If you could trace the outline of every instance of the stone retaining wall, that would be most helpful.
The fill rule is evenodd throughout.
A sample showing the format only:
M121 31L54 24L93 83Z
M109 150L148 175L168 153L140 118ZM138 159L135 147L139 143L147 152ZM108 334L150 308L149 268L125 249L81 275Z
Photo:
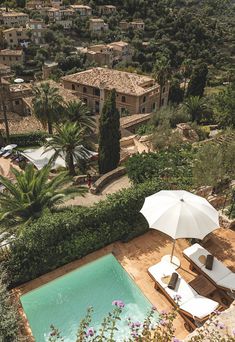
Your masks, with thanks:
M102 176L94 183L93 184L91 188L91 193L96 194L100 192L106 184L107 184L111 181L120 177L126 174L126 168L124 167L119 167L107 173Z

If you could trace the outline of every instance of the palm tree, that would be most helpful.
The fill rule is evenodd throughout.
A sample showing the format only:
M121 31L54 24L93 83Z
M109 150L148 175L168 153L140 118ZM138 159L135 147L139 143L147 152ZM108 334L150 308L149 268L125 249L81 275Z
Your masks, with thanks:
M157 81L160 86L159 105L159 109L162 105L162 94L163 88L166 83L169 79L171 75L171 71L170 62L165 56L161 56L156 62L154 68L154 73Z
M62 172L50 180L48 179L51 167L50 163L40 170L36 170L32 164L27 164L25 171L20 171L14 168L10 169L15 177L15 183L3 176L0 176L0 182L5 186L6 190L0 193L0 221L8 220L20 223L38 218L46 208L50 209L54 208L57 204L61 204L63 200L77 194L83 195L87 190L83 187L77 187L67 186L70 184L71 180L67 172Z
M200 122L201 118L207 107L204 99L199 97L200 96L191 96L187 98L184 103L184 108L185 108L187 113L191 116L193 123L195 120L198 124Z
M63 100L62 96L58 92L58 88L53 87L52 88L48 82L42 84L39 86L35 86L33 90L34 97L33 100L33 107L34 113L37 118L42 124L45 128L47 125L49 134L52 134L52 123L55 121L56 115L62 108Z
M87 133L91 133L93 132L96 125L95 124L95 118L90 116L90 112L87 106L81 101L72 100L67 103L64 109L65 110L65 114L64 116L65 120L69 120L71 122L76 122L79 126L79 127L84 129Z
M84 129L80 128L77 123L67 122L55 128L57 132L45 145L46 149L45 151L54 150L55 152L52 159L55 160L59 156L65 159L68 170L70 175L75 176L75 162L79 163L82 160L86 159L87 155L86 151L83 146L84 142Z

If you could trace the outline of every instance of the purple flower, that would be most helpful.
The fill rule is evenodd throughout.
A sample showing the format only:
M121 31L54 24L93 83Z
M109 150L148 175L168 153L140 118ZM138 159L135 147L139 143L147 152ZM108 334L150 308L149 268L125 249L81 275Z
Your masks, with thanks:
M140 327L141 326L141 322L138 321L134 323L135 327Z
M221 322L217 322L216 325L217 328L222 330L223 329L225 328L225 324Z
M218 310L214 310L214 314L219 315L222 313Z
M180 301L182 297L180 295L176 294L173 299L176 301Z
M163 310L159 313L162 315L166 315L167 313L167 311L165 310Z
M124 302L123 302L120 300L116 300L112 302L112 305L116 306L120 308L124 308L125 306Z
M163 320L160 320L159 324L160 322L160 325L165 326L167 325L167 321L165 319L161 319Z
M90 337L94 336L95 331L94 331L93 327L91 327L87 329L86 333L86 337Z
M157 310L155 306L152 306L152 310L155 311Z
M138 337L138 333L134 331L132 333L131 331L131 336L134 337Z
M180 342L180 340L178 338L174 337L173 340L173 342Z

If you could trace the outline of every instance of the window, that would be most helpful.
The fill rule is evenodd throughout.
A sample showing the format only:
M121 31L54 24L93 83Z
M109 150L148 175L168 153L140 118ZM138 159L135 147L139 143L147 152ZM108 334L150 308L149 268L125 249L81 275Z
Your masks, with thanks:
M146 101L146 96L144 96L143 99L143 103L147 102Z
M9 60L10 62L12 59L10 55Z
M83 98L83 101L86 106L88 102L87 98Z
M126 97L124 96L122 96L121 100L124 104L126 101Z
M156 105L155 101L152 105L152 110L155 110L156 109Z
M163 91L161 92L165 93L165 87L163 87Z
M10 39L10 43L13 43L13 39Z
M9 37L12 37L12 34L10 32Z
M126 112L126 108L121 108L121 112L122 114Z
M21 33L19 32L17 32L17 36L21 36Z
M19 105L19 100L15 100L15 105Z
M100 109L100 105L99 101L95 101L95 112L98 113L99 113Z
M165 105L164 104L164 97L161 101L161 106Z
M18 57L16 55L16 61L18 61Z
M93 90L93 94L96 96L100 96L100 92L99 88L96 88Z
M83 87L83 93L87 93L87 88L85 87Z
M72 90L75 90L75 86L76 85L72 84Z
M142 113L145 113L145 108L143 108L142 111Z

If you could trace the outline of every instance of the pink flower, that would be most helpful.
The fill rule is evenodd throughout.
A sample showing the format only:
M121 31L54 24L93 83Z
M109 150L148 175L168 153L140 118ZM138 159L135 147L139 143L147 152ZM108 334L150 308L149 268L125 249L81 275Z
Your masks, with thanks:
M173 340L173 342L180 342L180 340L178 338L174 337Z
M173 299L175 300L173 301L178 301L176 302L180 301L182 297L180 295L176 294Z
M225 324L221 322L218 322L215 324L218 329L224 329L225 328Z
M152 310L155 311L157 310L155 306L152 306Z
M142 324L138 321L134 323L135 327L140 327L141 325Z
M162 315L166 315L167 313L167 311L165 310L163 310L159 313Z
M86 337L90 337L94 336L95 331L94 331L93 327L91 327L87 329L86 333Z
M232 333L235 337L235 327L232 331Z
M120 300L116 300L112 302L112 305L116 306L120 308L124 308L125 306L124 302L123 302Z

